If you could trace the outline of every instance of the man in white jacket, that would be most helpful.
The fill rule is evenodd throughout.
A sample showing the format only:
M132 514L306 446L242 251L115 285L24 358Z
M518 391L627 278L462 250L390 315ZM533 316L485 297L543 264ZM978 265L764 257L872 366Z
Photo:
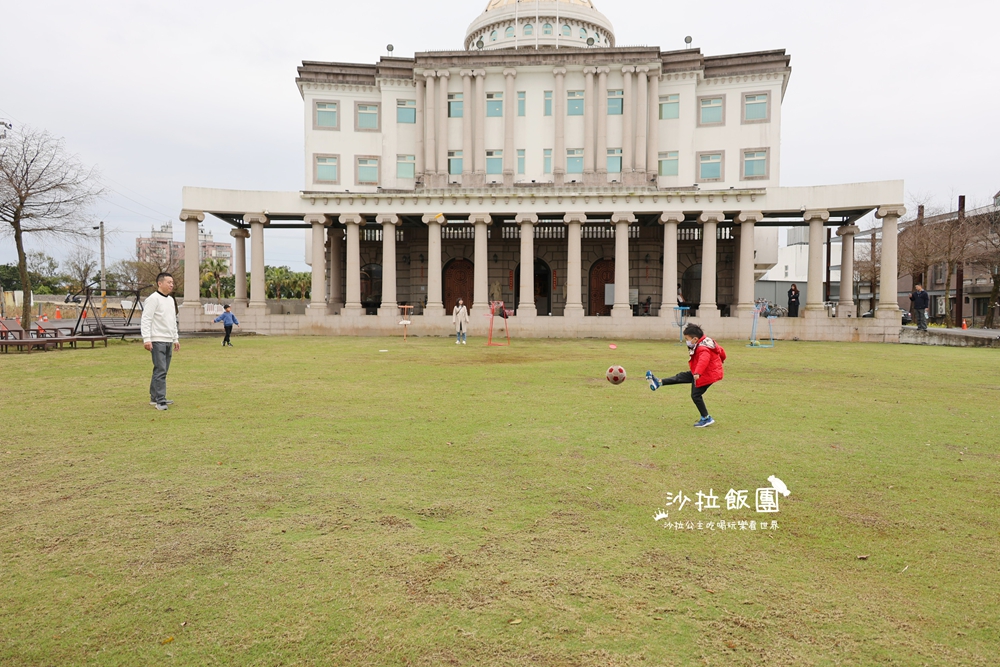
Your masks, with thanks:
M152 352L153 370L150 388L150 403L158 410L167 410L172 401L166 400L166 378L173 352L180 349L177 327L177 312L175 300L170 296L174 288L173 277L168 273L162 273L157 276L157 291L145 299L141 321L141 332L145 349Z

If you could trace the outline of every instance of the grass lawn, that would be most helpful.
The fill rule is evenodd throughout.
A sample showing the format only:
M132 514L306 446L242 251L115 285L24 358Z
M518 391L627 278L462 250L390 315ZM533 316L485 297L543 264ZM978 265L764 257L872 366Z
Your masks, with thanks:
M686 348L672 343L583 341L515 341L511 348L486 348L480 338L460 347L448 339L246 337L224 350L217 339L184 340L168 379L173 408L161 414L147 405L150 358L138 343L113 343L107 349L0 355L0 665L636 666L641 665L997 665L1000 648L1000 490L1000 358L995 350L786 342L769 351L728 342L727 378L705 395L716 426L692 429L697 415L684 386L651 392L641 377L647 368L669 374L686 369ZM754 492L776 474L792 490L776 514L757 514ZM623 364L631 379L616 388L603 378L609 363ZM728 490L749 490L749 509L726 510ZM721 509L696 509L697 492L712 489ZM777 520L778 530L739 530L739 521ZM692 499L681 508L666 497L679 492Z

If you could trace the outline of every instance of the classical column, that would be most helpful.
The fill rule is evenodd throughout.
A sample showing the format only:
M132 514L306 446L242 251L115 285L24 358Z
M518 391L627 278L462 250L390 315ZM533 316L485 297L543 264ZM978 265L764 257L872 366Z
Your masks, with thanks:
M635 66L626 66L622 68L624 82L623 87L623 111L622 182L624 183L626 178L625 174L632 173L634 166L634 160L633 147L634 143L633 116L634 112L633 95L633 75L635 70Z
M504 145L503 172L505 185L512 186L516 172L517 160L515 145L515 120L517 112L517 105L515 83L515 78L517 74L517 69L509 68L502 71L505 78L504 107Z
M246 264L246 256L245 241L250 235L249 229L239 228L230 231L230 235L234 238L235 242L233 269L234 274L235 292L234 304L239 306L246 307L248 303L246 275L247 277Z
M595 103L594 76L596 68L590 67L584 69L585 77L585 84L584 101L585 105L584 122L584 162L585 182L590 182L596 170L596 165L600 158L595 151Z
M763 219L762 213L758 211L743 211L736 217L741 226L739 246L739 265L738 288L737 316L753 316L755 300L755 224Z
M345 225L346 229L347 250L346 255L346 303L341 312L346 316L362 316L365 312L361 302L360 281L361 266L360 261L360 226L366 225L366 220L358 214L342 214L339 219L341 223Z
M875 216L882 221L879 297L875 315L880 318L884 317L899 318L898 289L898 221L905 213L905 208L901 205L879 207Z
M596 171L600 176L597 180L600 185L606 184L607 164L607 113L608 109L607 94L607 76L610 71L609 67L596 68L598 75L597 89L596 136Z
M184 286L182 307L193 308L200 308L200 253L199 224L204 221L205 217L204 213L199 211L182 210L179 217L185 224Z
M637 220L632 212L618 212L613 214L611 219L615 227L615 276L614 305L612 311L612 317L632 317L632 308L630 304L629 293L630 282L629 277L629 224Z
M641 174L645 174L647 162L647 152L648 148L647 137L647 116L649 108L648 99L648 77L649 67L644 66L636 68L638 79L636 90L637 99L636 104L635 146L634 169ZM641 180L645 183L645 176Z
M251 232L251 288L249 304L249 308L266 308L265 261L264 252L264 227L270 223L265 214L244 214L244 223L249 224Z
M436 141L437 129L436 109L435 72L424 72L426 84L425 105L425 161L424 168L426 174L430 175L438 172L436 163L437 153ZM429 185L429 179L425 179L425 186Z
M415 83L416 93L416 116L415 121L416 125L415 158L415 171L418 178L424 174L425 170L425 150L424 145L425 123L425 80L416 77Z
M804 219L809 225L809 241L808 270L806 304L804 312L804 317L817 316L825 316L825 310L823 296L823 275L824 271L823 256L823 250L824 240L823 235L824 225L829 219L829 212L825 210L807 210L804 215Z
M566 95L565 88L566 68L558 67L553 70L555 78L555 87L553 103L553 109L555 130L553 156L553 167L554 183L561 186L564 182L566 170L567 158L565 142Z
M307 313L312 314L318 314L325 315L327 311L326 292L326 267L325 228L332 223L326 215L318 214L309 214L304 217L304 222L311 225L312 243L311 242L312 256L311 260L312 266L311 297Z
M448 177L449 123L448 114L448 85L450 74L446 69L437 72L438 80L438 101L437 112L438 120L437 143L437 173L443 177L441 182L448 183Z
M441 225L447 222L442 214L425 214L421 220L428 226L428 246L427 303L424 309L424 315L430 315L441 316L446 314L442 299L442 260Z
M659 316L673 318L675 314L673 310L678 305L677 298L678 270L678 225L686 220L683 212L666 212L660 215L660 222L664 227L663 271L662 282L662 295Z
M476 175L476 184L481 185L485 180L485 125L486 115L485 82L485 70L474 70L475 82L475 102L474 106L475 120L474 134L475 138L475 146L473 168Z
M516 311L516 316L520 318L532 318L538 315L534 299L534 226L538 220L538 216L533 213L522 213L516 215L515 222L520 225L520 294Z
M647 182L656 183L658 178L659 164L659 83L661 76L660 71L654 71L649 74L648 89L648 139L646 168L647 174Z
M402 223L398 215L392 214L381 214L376 217L376 223L382 225L382 238L383 242L382 259L382 294L381 305L378 311L378 315L394 318L399 314L397 299L396 227Z
M701 288L700 303L697 314L700 319L713 319L721 317L716 302L717 274L717 234L718 224L725 220L724 212L702 212L697 221L702 224L703 249L702 253Z
M474 261L474 285L473 302L470 306L470 312L487 314L489 311L488 256L488 228L492 222L492 218L487 212L469 215L469 222L474 225L475 234Z
M470 182L465 179L472 174L474 170L473 119L473 111L474 107L472 94L473 86L472 82L473 70L462 70L460 73L463 80L463 113L462 117L463 139L462 145L463 155L463 185L468 187Z
M853 294L854 259L854 236L861 231L856 225L844 225L837 229L837 234L842 240L842 254L840 280L840 292L837 313L837 318L851 318L856 316Z
M333 226L328 229L330 262L330 285L329 292L330 296L329 303L330 312L334 314L340 314L344 305L342 278L342 250L345 233L343 227Z
M563 217L567 228L568 256L566 282L567 297L564 313L564 317L584 317L584 311L582 300L582 225L587 219L586 213L568 213Z

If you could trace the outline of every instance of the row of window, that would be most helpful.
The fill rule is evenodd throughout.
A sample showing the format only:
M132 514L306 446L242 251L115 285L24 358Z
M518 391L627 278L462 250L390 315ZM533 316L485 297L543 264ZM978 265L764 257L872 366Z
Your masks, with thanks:
M741 180L767 179L769 174L767 149L742 150ZM700 182L722 181L724 177L725 151L699 153L697 159L697 177ZM319 183L340 184L339 156L331 155L316 155L315 180ZM356 157L356 183L360 185L379 185L380 180L379 157ZM679 176L679 151L659 152L658 161L658 175L664 177ZM566 157L566 173L571 175L584 174L584 149L568 149ZM416 172L416 159L414 155L398 155L396 175L398 179L414 179ZM486 155L486 175L499 175L503 174L503 150L487 150ZM619 175L622 171L622 148L607 149L607 173ZM463 171L463 151L448 151L448 171L450 175L461 175ZM524 175L526 170L526 149L517 149L517 174ZM552 149L543 149L543 174L552 174Z
M534 36L534 25L529 23L524 25L522 29L523 36L528 37ZM546 23L542 25L542 35L546 36L550 36L554 34L554 29L552 24ZM572 37L573 32L570 25L564 24L561 28L561 35L565 37ZM517 33L513 26L510 26L505 29L504 34L505 38L509 39L513 39ZM587 39L592 35L584 28L579 28L579 38L583 40ZM496 42L499 38L499 30L493 30L490 34L490 42ZM596 42L601 42L601 37L599 33L594 32L592 36L594 37Z
M744 94L742 105L742 123L768 122L770 118L769 105L769 93ZM698 122L700 126L725 125L725 95L710 97L699 97ZM355 129L359 131L380 131L380 105L376 103L368 104L356 103ZM340 130L339 103L334 101L316 102L315 128ZM679 119L680 115L680 94L659 96L659 120ZM397 103L397 124L416 124L416 100L399 99ZM486 117L503 117L504 92L488 92L486 96ZM583 116L585 99L584 91L567 91L567 116ZM622 90L607 90L607 112L609 116L622 115L624 110L624 96ZM452 93L447 96L448 103L447 112L449 118L462 118L464 114L464 97L462 93ZM545 91L543 97L543 112L545 116L553 116L553 91ZM523 118L526 114L527 93L522 91L517 93L517 115Z

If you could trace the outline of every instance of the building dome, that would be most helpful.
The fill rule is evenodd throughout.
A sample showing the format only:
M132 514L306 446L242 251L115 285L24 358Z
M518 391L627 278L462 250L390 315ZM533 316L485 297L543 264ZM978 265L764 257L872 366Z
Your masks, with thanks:
M609 20L595 8L592 0L489 0L486 10L469 26L464 44L466 50L509 48L534 48L538 46L565 48L612 47L615 43L613 27Z

